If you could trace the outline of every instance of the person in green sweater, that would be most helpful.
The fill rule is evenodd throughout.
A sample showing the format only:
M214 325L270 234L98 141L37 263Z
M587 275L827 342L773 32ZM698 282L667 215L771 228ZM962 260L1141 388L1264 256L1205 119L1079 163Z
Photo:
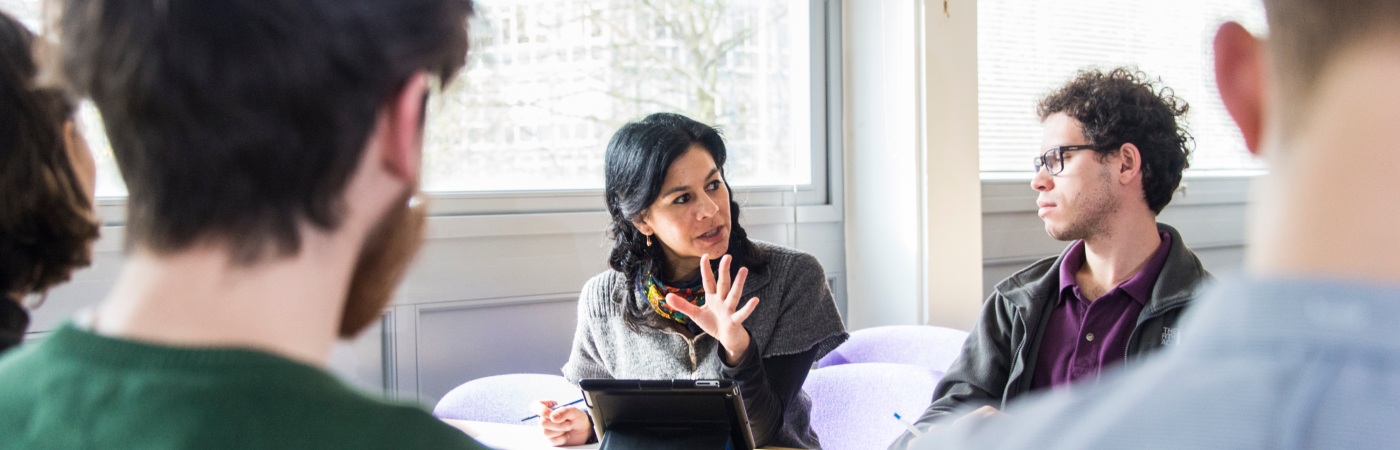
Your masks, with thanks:
M464 0L227 0L171 1L61 0L54 3L54 78L75 94L92 99L102 113L116 159L129 191L125 226L126 260L111 292L102 302L32 345L23 346L0 357L0 449L193 448L475 449L484 447L415 406L386 404L349 387L324 371L335 338L353 336L378 318L420 241L425 209L415 199L419 175L424 107L431 78L445 83L464 65L471 3Z

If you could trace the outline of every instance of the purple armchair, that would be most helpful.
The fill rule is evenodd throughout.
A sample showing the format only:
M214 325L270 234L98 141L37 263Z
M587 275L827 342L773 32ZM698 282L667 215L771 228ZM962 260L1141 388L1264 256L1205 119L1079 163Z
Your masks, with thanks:
M820 440L823 450L886 449L906 428L892 416L897 413L911 421L916 420L930 403L936 384L943 374L912 365L893 363L853 363L814 369L808 376L802 388L812 400L811 423Z
M563 403L570 402L582 397L580 390L561 376L541 374L506 374L475 379L458 386L446 394L434 408L433 415L438 418L480 421L498 423L519 424L521 419L535 414L530 409L531 403L542 400L553 400Z
M867 328L852 332L848 340L818 361L817 367L822 368L844 364L876 362L908 364L923 367L940 375L947 371L960 352L968 333L964 331L936 326L902 325Z

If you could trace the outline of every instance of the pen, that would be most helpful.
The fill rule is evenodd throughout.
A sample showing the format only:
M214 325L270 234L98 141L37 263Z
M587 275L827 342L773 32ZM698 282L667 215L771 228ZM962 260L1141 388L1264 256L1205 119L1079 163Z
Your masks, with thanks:
M569 406L583 402L585 400L582 398L562 405L557 405L550 409L557 409L562 407ZM520 420L522 422L541 417L537 414L524 418Z
M924 433L916 428L910 423L902 418L898 413L894 413L894 417L916 438L921 437Z

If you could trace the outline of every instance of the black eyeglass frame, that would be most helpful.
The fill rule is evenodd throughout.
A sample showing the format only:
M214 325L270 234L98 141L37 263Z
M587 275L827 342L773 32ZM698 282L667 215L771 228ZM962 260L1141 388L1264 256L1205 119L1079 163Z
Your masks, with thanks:
M1048 175L1053 176L1057 175L1064 170L1063 157L1065 152L1081 150L1097 150L1104 146L1092 145L1074 145L1072 146L1061 146L1049 148L1040 156L1033 158L1034 171L1033 173L1037 174L1041 171L1042 167L1047 167ZM1048 167L1048 157L1053 151L1057 160L1061 162L1058 166L1058 170L1051 171Z

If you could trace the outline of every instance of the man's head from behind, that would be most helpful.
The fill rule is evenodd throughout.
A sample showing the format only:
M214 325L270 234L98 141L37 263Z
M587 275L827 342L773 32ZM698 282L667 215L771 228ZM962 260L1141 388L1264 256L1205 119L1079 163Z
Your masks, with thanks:
M1216 37L1215 48L1217 83L1228 110L1242 130L1247 146L1256 153L1266 134L1265 114L1271 115L1268 133L1286 142L1307 124L1307 115L1318 98L1318 88L1326 74L1335 70L1339 58L1366 45L1388 40L1393 43L1400 41L1400 2L1393 0L1263 0L1269 26L1268 42L1258 41L1237 23L1225 23Z
M374 282L362 277L397 277L418 240L414 237L422 223L405 205L416 188L418 147L400 161L397 181L356 191L351 183L368 165L385 164L365 151L392 113L416 119L413 133L391 127L389 140L411 147L420 145L425 71L448 81L464 63L467 43L465 20L473 8L468 0L312 0L273 2L259 0L60 1L56 23L60 42L56 76L70 89L93 100L103 114L113 151L129 191L127 245L159 255L212 246L226 251L235 264L245 266L299 254L310 233L330 233L342 228L354 199L367 192L396 199L367 234L356 270L354 288L384 293L383 298L351 291L350 299L378 305L348 305L342 335L354 334L368 319L350 317L360 310L378 311L395 281ZM387 264L374 258L395 258L406 261Z
M1185 101L1173 95L1170 89L1160 87L1141 72L1120 68L1105 72L1097 70L1083 70L1071 81L1042 99L1037 110L1044 127L1044 136L1032 187L1041 193L1038 203L1049 235L1062 240L1082 239L1095 235L1107 221L1105 216L1128 210L1148 216L1158 213L1169 203L1186 167L1192 139L1181 120L1189 108Z
M1254 182L1246 268L1255 275L1321 276L1400 282L1400 267L1394 256L1400 253L1400 241L1392 236L1400 221L1394 196L1376 195L1389 189L1400 166L1400 153L1393 150L1400 134L1400 90L1395 81L1400 69L1400 2L1393 0L1264 0L1269 27L1268 39L1256 38L1237 23L1222 24L1214 41L1216 78L1222 101L1241 131L1247 147L1267 160L1270 172Z

